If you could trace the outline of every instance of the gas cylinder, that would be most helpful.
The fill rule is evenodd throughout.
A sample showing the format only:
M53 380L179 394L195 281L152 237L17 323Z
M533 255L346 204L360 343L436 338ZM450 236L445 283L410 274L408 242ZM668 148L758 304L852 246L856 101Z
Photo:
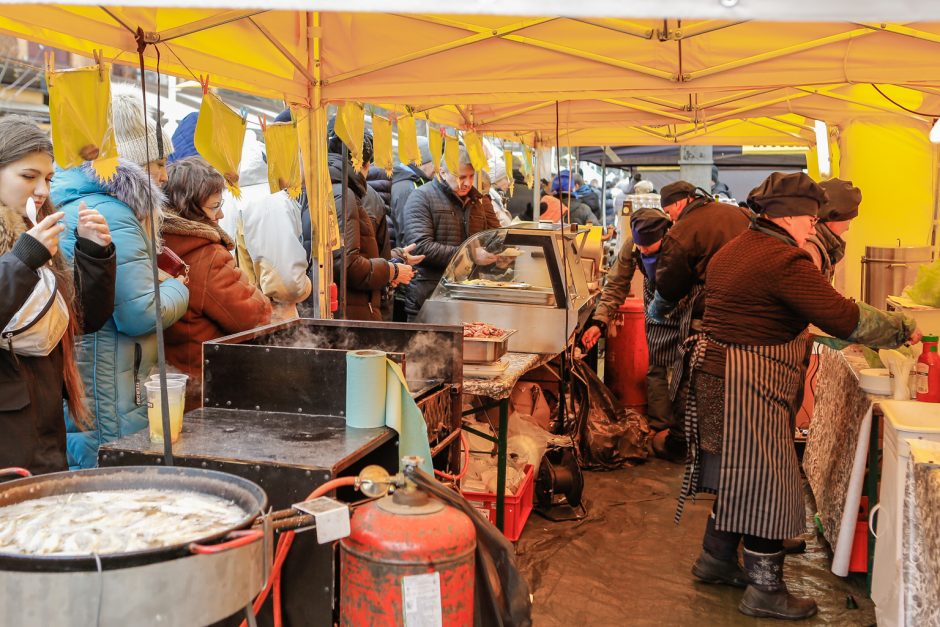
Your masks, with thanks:
M623 405L645 414L647 399L646 390L646 377L649 359L645 331L643 299L628 298L619 308L608 326L617 325L615 337L609 327L606 349L604 381Z
M350 535L340 542L340 625L362 627L377 625L400 626L407 624L439 624L451 627L472 627L474 618L474 573L476 538L475 527L468 516L414 488L402 490L356 509L350 522Z

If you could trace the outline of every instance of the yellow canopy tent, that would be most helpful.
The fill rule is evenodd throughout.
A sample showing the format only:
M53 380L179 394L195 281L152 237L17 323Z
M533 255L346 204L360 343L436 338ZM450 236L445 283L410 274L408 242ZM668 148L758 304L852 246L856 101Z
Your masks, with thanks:
M939 109L940 66L934 62L940 39L940 23L848 22L799 23L701 19L667 20L542 16L395 14L243 9L187 9L146 7L0 4L0 31L89 56L99 48L106 59L136 65L138 43L145 43L146 66L156 68L156 49L160 49L161 71L187 77L209 73L213 85L305 104L312 113L303 145L315 164L324 162L325 103L352 100L423 110L436 121L480 132L567 145L669 142L716 143L722 132L733 143L783 136L794 142L811 142L808 118L846 125L876 114L926 131ZM316 167L307 180L317 192L311 203L319 253L321 293L330 281L326 215L332 210L329 186ZM918 92L918 114L905 112L864 83L905 86ZM801 15L793 3L775 3L767 17L783 18ZM849 7L844 14L870 20L872 7ZM915 14L939 18L930 4L915 3ZM712 9L691 12L713 16L729 14L715 3ZM693 7L702 4L686 0L668 5ZM554 103L559 103L557 139ZM803 2L808 12L824 10ZM858 94L859 87L876 94Z

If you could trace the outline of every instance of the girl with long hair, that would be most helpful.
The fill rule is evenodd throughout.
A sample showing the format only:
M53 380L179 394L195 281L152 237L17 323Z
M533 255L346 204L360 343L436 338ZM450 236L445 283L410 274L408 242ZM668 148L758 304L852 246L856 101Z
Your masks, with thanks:
M111 315L114 302L115 254L107 221L95 210L82 206L73 233L77 243L72 260L65 259L58 243L66 228L48 196L54 170L51 140L27 118L10 116L0 119L0 327L4 328L0 337L0 467L22 466L35 474L66 470L66 434L63 400L79 425L87 428L90 417L73 343L76 335L97 331Z

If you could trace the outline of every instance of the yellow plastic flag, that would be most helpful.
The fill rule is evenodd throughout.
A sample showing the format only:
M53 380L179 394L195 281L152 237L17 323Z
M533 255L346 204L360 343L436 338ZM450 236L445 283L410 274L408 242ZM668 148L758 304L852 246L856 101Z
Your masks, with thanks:
M118 163L118 152L112 122L111 109L110 64L100 64L95 66L61 71L48 67L46 75L49 97L49 112L52 129L52 137L55 162L62 168L76 167L87 161L92 161L92 165L99 178L110 181L116 171Z
M514 193L513 157L512 149L504 149L504 157L505 171L508 182L508 192L511 197Z
M527 146L523 145L522 148L524 156L525 174L525 178L528 189L533 189L534 179L534 171L533 167L532 154L530 150Z
M456 135L452 136L447 134L444 139L444 158L449 172L454 175L458 175L459 169L459 140Z
M391 178L393 166L392 127L391 121L378 115L372 115L373 139L373 144L374 156L373 161L376 166L385 170L386 174Z
M481 137L474 131L466 131L464 134L464 142L466 147L475 171L489 171L489 168Z
M422 161L417 142L416 122L414 116L410 114L397 118L398 142L398 154L400 163L404 165L411 163L418 165L422 165Z
M270 192L275 193L286 189L289 195L295 199L299 197L302 189L302 179L300 163L300 149L298 137L297 126L294 122L268 124L264 126L264 135Z
M203 97L194 134L194 146L201 156L213 167L223 175L233 196L237 198L241 197L238 181L238 175L247 120L227 105L213 93L207 91Z
M338 108L334 128L334 132L348 148L354 170L359 171L362 166L362 152L364 132L364 107L358 102L347 102Z
M430 127L428 129L428 136L430 152L434 163L434 170L435 174L439 173L440 169L441 158L443 153L443 129L434 129Z

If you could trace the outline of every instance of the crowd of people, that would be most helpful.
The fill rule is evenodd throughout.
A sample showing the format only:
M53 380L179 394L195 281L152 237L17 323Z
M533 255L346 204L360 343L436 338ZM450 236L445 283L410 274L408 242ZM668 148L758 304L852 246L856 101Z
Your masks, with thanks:
M705 529L702 552L691 568L695 578L710 583L746 588L738 609L749 616L796 620L816 613L815 601L789 593L783 577L785 555L806 550L800 536L805 528L805 513L794 441L795 415L801 403L812 338L807 329L812 324L833 337L874 347L896 347L921 340L912 318L884 312L842 296L832 285L833 269L845 253L843 236L859 212L862 193L848 181L834 179L818 184L803 172L771 174L740 206L724 202L683 180L661 189L661 209L634 210L630 218L631 236L621 248L597 307L580 340L589 349L603 336L614 312L628 294L635 270L643 273L647 341L650 358L647 378L649 423L654 430L653 453L686 466L677 519L686 498L700 491L717 495ZM744 567L737 553L743 543Z

